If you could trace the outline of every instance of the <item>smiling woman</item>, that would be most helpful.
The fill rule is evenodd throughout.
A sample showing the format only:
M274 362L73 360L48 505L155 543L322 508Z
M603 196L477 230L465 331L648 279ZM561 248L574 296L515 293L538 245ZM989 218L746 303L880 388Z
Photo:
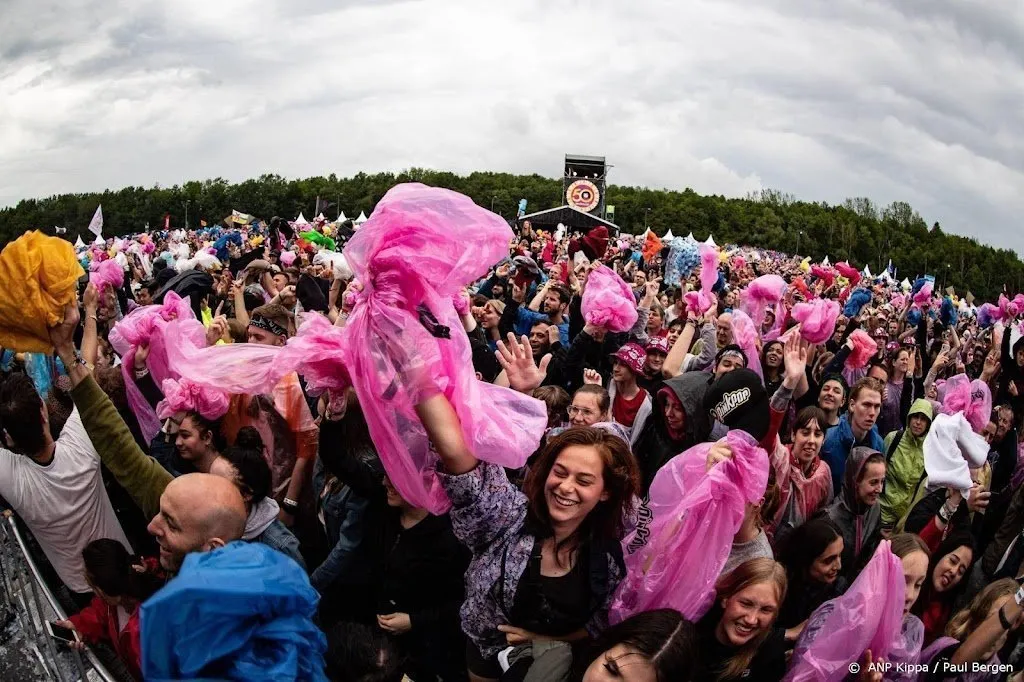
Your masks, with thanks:
M463 631L469 636L467 659L472 680L495 680L503 675L497 654L508 647L524 647L526 654L512 664L518 673L534 665L530 643L542 639L564 643L543 656L563 657L566 673L572 660L570 645L607 626L608 604L624 573L621 545L623 521L638 489L639 471L623 439L592 427L573 427L550 440L531 469L521 493L509 482L503 468L476 459L466 446L456 414L444 396L434 396L417 406L417 411L443 463L442 483L452 503L452 524L455 535L474 554L467 575L466 600L461 609Z

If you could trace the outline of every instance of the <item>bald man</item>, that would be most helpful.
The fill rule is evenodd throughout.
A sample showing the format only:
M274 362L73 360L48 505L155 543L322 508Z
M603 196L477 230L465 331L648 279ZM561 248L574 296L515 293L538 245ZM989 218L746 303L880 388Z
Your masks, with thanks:
M160 544L160 562L167 571L177 572L189 552L210 551L242 537L247 516L241 493L232 481L208 474L191 474L175 479L153 459L145 455L106 394L101 390L75 349L72 338L79 319L78 307L73 303L65 311L64 322L50 329L50 337L55 349L67 368L72 382L72 395L89 438L95 444L102 444L97 449L103 463L130 495L146 516L153 519L148 528Z
M159 559L163 569L177 573L187 553L212 551L242 537L247 517L244 501L236 485L227 479L209 474L195 473L184 475L169 482L160 497L158 512L147 528L160 545Z
M719 351L733 342L732 325L732 314L728 312L720 314L716 323L716 341Z

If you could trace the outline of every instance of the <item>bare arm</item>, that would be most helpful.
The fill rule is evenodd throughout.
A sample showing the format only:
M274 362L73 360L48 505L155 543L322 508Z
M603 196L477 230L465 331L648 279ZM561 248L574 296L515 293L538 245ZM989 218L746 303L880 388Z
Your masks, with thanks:
M98 332L97 325L98 295L95 286L89 283L83 293L83 304L86 317L84 323L84 328L81 346L82 356L90 369L95 368L98 354Z
M459 475L469 472L477 466L478 460L469 449L461 431L461 424L455 411L448 399L439 393L417 404L415 408L432 444L442 461L447 472L454 475Z
M682 365L693 341L696 330L696 321L692 316L687 320L682 332L672 347L663 364L662 373L667 378L671 378L681 373Z

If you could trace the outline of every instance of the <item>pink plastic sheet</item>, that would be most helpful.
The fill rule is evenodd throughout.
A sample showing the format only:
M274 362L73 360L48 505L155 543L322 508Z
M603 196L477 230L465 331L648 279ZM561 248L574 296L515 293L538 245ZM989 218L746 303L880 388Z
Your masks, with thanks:
M215 420L227 413L229 406L229 397L226 393L200 385L185 379L178 380L172 379L166 379L161 386L164 399L158 405L156 411L158 417L162 420L173 416L179 412L197 412L206 419Z
M934 286L934 283L930 281L926 281L918 292L913 295L912 299L917 306L922 306L931 302L932 294Z
M770 305L777 305L781 300L787 288L787 284L781 276L771 274L761 276L754 280L740 294L741 303L740 307L752 320L756 328L760 328L764 320L766 307ZM780 311L776 310L776 320L780 315Z
M611 269L602 265L589 274L581 303L581 310L585 321L589 324L601 327L613 332L628 332L635 324L638 316L636 300L629 285Z
M810 270L812 274L823 282L827 288L831 287L834 283L835 279L835 275L832 270L818 265L812 265Z
M809 302L798 303L793 307L792 316L800 325L800 335L811 344L821 344L826 342L833 336L840 311L838 303L829 299L819 298Z
M855 268L844 262L840 262L835 265L835 268L841 276L847 279L849 283L849 288L855 288L861 279L861 273Z
M718 265L719 259L717 249L708 245L701 245L699 249L701 264L701 270L700 274L701 290L710 294L718 280Z
M950 378L944 385L944 391L941 399L942 405L942 413L951 415L961 411L976 433L980 433L990 420L992 407L992 397L990 389L987 384L979 379L971 380L966 374L960 374Z
M853 343L854 347L847 359L845 365L849 369L859 369L865 367L878 350L877 343L872 339L868 333L861 329L857 329L849 335L849 340Z
M440 390L450 400L460 420L467 443L477 458L508 467L520 468L536 448L547 424L546 408L542 402L509 389L478 381L472 367L470 345L450 298L487 273L489 267L506 256L512 233L505 221L458 193L417 184L403 184L390 189L343 251L364 290L345 327L344 360L382 462L393 484L408 502L439 514L451 507L436 475L437 457L416 414L415 405L425 393ZM435 334L448 327L451 339L442 339L429 333L419 313L426 310L436 319Z
M144 437L149 441L159 432L160 423L156 413L146 400L136 385L134 377L134 353L142 346L149 346L149 354L146 364L154 381L160 387L166 379L178 378L178 374L172 371L168 358L168 344L165 337L167 327L172 321L181 320L180 330L175 333L174 339L186 339L196 346L205 346L205 330L202 324L196 320L188 298L183 299L173 292L167 292L163 304L146 306L136 309L120 320L110 331L109 340L113 348L122 357L122 371L129 405L138 422Z
M734 456L706 471L706 457L712 443L700 444L673 458L656 474L650 489L648 507L650 514L641 513L639 524L624 540L627 575L620 584L610 608L610 622L619 622L638 612L665 607L678 609L685 618L695 622L708 611L714 600L715 584L731 550L733 539L742 523L746 504L759 502L766 489L769 465L767 453L745 432L734 430L725 436Z
M759 333L752 320L742 310L733 310L731 323L734 343L742 349L747 357L747 367L756 372L763 380L763 373L760 361L760 354L758 346Z
M850 664L860 661L865 651L870 649L874 660L888 656L892 649L903 646L899 640L902 626L905 584L901 560L891 552L889 541L883 540L867 565L844 595L823 604L811 616L795 648L785 682L838 682L847 678L850 672Z
M112 287L119 290L124 284L124 270L115 260L105 260L101 262L95 261L90 265L90 271L89 280L96 288L101 294L106 287Z

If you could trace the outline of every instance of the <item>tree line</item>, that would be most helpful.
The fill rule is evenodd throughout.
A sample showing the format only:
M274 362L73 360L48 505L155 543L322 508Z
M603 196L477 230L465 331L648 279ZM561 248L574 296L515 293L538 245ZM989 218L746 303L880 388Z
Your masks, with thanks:
M1005 288L1015 294L1024 286L1024 264L1012 250L980 244L976 239L946 234L937 222L931 226L905 201L881 206L867 198L851 198L838 205L801 201L779 190L765 190L740 198L698 194L690 189L675 191L608 185L605 202L615 206L615 221L627 232L640 233L648 226L660 235L669 230L682 237L691 232L701 241L711 234L718 243L737 243L810 256L816 262L827 256L834 262L844 260L879 273L891 259L899 278L932 273L941 287L954 286L958 292L970 291L980 298L992 299ZM528 213L562 205L562 180L533 175L481 172L465 175L415 168L399 173L358 174L345 179L334 176L290 179L270 174L236 183L219 178L168 187L130 187L98 193L66 194L40 199L27 199L0 211L0 246L27 230L41 229L52 235L54 226L64 227L71 242L79 234L88 241L87 226L98 203L103 205L105 236L140 232L147 224L158 230L168 214L172 227L187 227L198 228L200 219L214 225L235 210L266 218L276 215L293 219L300 211L312 220L318 197L324 214L333 219L341 208L351 219L363 211L369 215L378 200L396 183L414 181L455 190L511 220L522 197L528 200Z

